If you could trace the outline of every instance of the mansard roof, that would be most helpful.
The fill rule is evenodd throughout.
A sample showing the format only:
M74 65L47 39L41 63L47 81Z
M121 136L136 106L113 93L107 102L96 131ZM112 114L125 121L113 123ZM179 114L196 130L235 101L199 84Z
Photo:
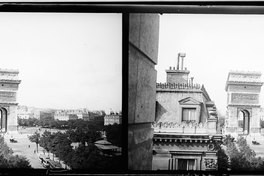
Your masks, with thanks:
M207 101L211 101L210 97L205 88L203 84L201 88L201 89L203 93L203 94L205 97Z

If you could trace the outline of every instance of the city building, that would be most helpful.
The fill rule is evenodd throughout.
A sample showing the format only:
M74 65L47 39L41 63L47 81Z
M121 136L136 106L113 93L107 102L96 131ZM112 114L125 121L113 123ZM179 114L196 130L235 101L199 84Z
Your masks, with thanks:
M216 107L214 103L210 98L204 86L200 86L199 84L194 84L193 77L189 78L190 71L183 67L185 53L179 53L178 56L177 68L171 67L166 71L167 75L167 83L157 83L156 88L156 114L155 121L153 125L154 130L153 147L153 153L152 170L217 170L217 152L214 145L223 139L217 124L218 120L216 111Z
M63 111L56 111L54 115L54 119L57 120L64 121L68 121L70 119L69 114L65 111L61 110Z
M262 111L259 98L260 98L260 94L263 83L261 80L261 72L233 71L230 71L226 83L225 89L227 93L227 115L225 123L225 128L224 133L229 134L235 137L240 136L250 135L255 137L260 135L261 131L260 126L260 120L262 115Z
M87 114L86 111L81 110L77 109L78 110L57 110L54 115L54 118L55 120L66 121L70 120L83 119L85 120L90 117L88 112Z
M30 109L26 106L18 106L17 111L17 117L21 119L26 119L33 118L33 114Z
M109 125L118 124L122 124L122 115L118 113L113 113L113 112L108 115L105 115L104 120L104 125Z
M48 110L39 109L41 108L30 107L23 105L22 106L18 106L17 109L17 117L21 119L26 119L33 118L40 119L40 111L46 111Z
M47 118L53 119L54 117L55 111L53 110L41 110L40 113L40 119Z

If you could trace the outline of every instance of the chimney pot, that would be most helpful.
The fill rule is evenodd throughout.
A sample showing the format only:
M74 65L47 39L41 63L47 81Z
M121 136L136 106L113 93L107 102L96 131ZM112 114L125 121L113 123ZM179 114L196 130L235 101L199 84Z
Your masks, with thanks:
M193 81L194 77L191 77L191 83L193 86Z
M180 62L179 64L180 60L180 53L178 53L177 64L177 70L179 70L179 66Z

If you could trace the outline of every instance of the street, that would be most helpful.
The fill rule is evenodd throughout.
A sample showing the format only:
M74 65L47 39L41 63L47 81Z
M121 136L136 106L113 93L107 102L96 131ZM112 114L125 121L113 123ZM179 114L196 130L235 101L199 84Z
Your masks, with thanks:
M29 141L28 136L32 135L35 131L39 129L38 127L31 127L29 128L22 128L18 130L18 134L12 134L14 135L6 134L4 135L5 141L9 147L13 149L14 154L25 156L29 161L32 167L37 169L44 168L39 159L39 155L44 155L48 156L48 154L47 152L43 152L44 149L38 145L38 154L36 150L37 150L36 144ZM17 143L12 143L10 142L10 138L15 138L13 139L17 140ZM44 129L42 129L38 132L41 134L46 130ZM59 130L52 129L48 131L50 131L54 132ZM59 161L57 157L54 157L55 162L56 161ZM53 159L53 156L54 155L50 154L50 158ZM62 166L64 168L66 167L63 163Z

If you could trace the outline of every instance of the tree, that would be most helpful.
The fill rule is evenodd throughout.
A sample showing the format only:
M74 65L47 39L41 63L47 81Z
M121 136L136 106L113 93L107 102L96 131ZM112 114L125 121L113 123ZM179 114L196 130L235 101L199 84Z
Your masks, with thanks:
M52 141L52 152L58 156L60 158L65 161L72 160L69 157L69 155L72 151L73 150L71 144L72 143L69 139L67 135L60 132L57 132L55 135L55 136Z
M108 141L115 145L120 146L122 145L122 125L120 124L112 124L114 125L109 125L105 126L106 136Z
M16 156L11 155L8 159L8 162L7 162L9 166L7 167L12 168L31 168L29 161L24 157L22 156L14 155Z
M29 136L29 140L34 143L36 143L37 151L38 153L38 146L40 138L40 134L36 131L33 135Z
M44 148L48 153L52 150L52 141L55 136L56 135L54 135L49 131L45 130L41 137L40 138L39 142L40 146Z
M225 137L223 141L223 145L225 145L226 149L226 154L228 155L230 163L230 166L231 170L262 170L264 169L263 165L264 165L262 158L259 157L257 158L255 153L250 147L247 143L246 141L247 140L242 137L237 140L237 142L234 141L234 138L233 138L229 135Z
M0 155L6 158L7 157L9 156L7 155L13 154L13 153L12 149L8 147L6 143L4 142L4 138L2 137L0 137Z
M224 146L217 142L215 144L215 148L217 152L218 160L218 170L222 171L227 170L228 170L229 166L228 157L223 148Z

